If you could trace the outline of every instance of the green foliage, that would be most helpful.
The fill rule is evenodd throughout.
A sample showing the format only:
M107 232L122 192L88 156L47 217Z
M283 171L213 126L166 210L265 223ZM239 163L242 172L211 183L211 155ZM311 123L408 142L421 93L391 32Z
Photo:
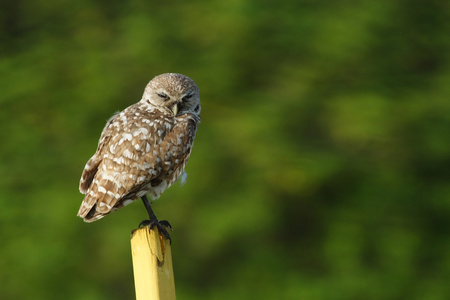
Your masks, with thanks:
M1 155L0 174L0 299L134 299L129 233L146 215L139 202L90 225L75 217L83 196L78 191L78 183L84 164L93 153L104 123L113 113L139 100L146 83L157 74L176 71L192 77L200 87L202 99L202 121L187 169L189 176L187 185L171 187L154 206L157 216L169 219L176 230L172 234L177 293L179 299L447 299L450 292L450 100L450 4L445 1L295 1L105 1L30 1L3 2L0 12L0 71L1 75L0 118Z

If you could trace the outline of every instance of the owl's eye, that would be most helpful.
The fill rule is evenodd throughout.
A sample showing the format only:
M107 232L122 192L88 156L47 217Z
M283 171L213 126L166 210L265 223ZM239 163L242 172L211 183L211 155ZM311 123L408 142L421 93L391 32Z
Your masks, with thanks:
M163 93L157 93L157 95L161 98L165 100L168 100L169 98L169 96L167 94Z
M189 100L193 95L194 94L187 94L189 95L185 95L182 99L183 102L185 102Z

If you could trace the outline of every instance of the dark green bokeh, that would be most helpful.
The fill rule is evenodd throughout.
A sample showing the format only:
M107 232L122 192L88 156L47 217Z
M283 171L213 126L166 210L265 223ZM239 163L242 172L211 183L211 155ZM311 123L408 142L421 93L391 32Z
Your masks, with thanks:
M2 1L0 12L1 30L0 163L0 299L134 299L129 233L145 216L145 209L139 202L90 225L75 216L83 197L78 191L78 181L86 161L93 154L104 123L114 113L138 101L148 80L163 72L180 72L194 79L201 90L202 120L187 170L189 177L186 186L174 185L153 206L158 217L171 220L177 295L179 299L411 299L448 299L450 276L450 2L442 1L263 1L63 1Z

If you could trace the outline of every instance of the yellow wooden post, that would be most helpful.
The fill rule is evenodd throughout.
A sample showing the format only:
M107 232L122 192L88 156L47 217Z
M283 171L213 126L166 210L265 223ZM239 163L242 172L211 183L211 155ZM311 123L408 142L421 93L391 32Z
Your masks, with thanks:
M135 283L136 300L176 300L170 241L165 239L156 227L149 231L148 227L143 227L133 231L131 235L131 240L133 267Z

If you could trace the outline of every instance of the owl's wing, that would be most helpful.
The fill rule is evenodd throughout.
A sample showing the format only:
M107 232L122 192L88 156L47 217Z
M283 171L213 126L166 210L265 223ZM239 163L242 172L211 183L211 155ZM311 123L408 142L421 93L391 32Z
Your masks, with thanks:
M89 160L86 164L84 169L80 180L79 189L81 193L86 194L93 180L96 173L97 173L98 167L103 157L103 153L106 145L108 145L112 135L114 134L114 130L110 130L111 126L110 126L117 116L117 113L111 117L107 122L102 132L98 145L96 152Z
M156 192L158 196L177 179L183 170L191 151L197 125L195 121L177 123L170 131L164 122L153 122L152 126L141 124L132 124L126 133L119 134L111 137L99 165L91 186L80 209L79 214L86 222L92 222L132 202L157 187L163 182L164 189Z

